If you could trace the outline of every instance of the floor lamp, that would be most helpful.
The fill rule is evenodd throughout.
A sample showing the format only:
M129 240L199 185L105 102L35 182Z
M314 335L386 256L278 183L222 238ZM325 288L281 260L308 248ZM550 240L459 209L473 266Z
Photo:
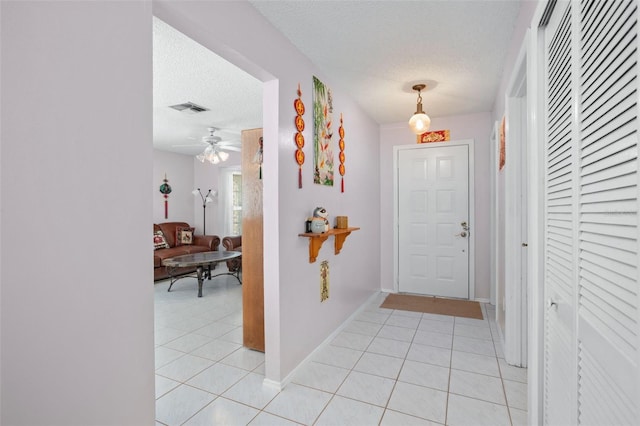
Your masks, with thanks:
M194 196L199 194L202 200L203 212L203 235L206 235L206 204L214 201L213 198L216 194L216 191L209 189L206 195L203 195L199 187L191 192Z

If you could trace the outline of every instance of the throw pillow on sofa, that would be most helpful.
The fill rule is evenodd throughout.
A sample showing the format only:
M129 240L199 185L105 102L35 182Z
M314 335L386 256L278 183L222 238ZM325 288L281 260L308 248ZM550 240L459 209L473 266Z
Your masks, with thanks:
M159 230L155 232L153 236L154 250L165 248L170 248L162 231Z
M193 234L196 229L192 227L190 228L176 227L176 246L185 245L193 245Z

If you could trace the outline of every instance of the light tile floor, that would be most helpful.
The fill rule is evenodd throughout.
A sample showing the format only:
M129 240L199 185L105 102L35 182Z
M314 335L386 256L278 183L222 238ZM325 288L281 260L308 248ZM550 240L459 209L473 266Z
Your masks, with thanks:
M196 280L191 278L180 279L168 293L168 282L155 283L155 304L156 420L158 425L330 425L334 426L403 425L525 425L527 405L527 371L506 364L494 320L495 312L490 305L483 305L484 320L382 309L378 307L386 295L381 294L344 328L342 332L296 373L292 381L280 392L264 385L264 354L242 348L242 318L241 289L234 277L224 276L205 281L204 298L196 298Z

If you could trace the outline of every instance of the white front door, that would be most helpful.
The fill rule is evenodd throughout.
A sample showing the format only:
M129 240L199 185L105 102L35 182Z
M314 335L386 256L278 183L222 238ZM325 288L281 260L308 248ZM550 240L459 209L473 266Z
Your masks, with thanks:
M440 146L434 147L419 147L398 151L398 276L400 292L469 299L469 294L469 172L469 145Z

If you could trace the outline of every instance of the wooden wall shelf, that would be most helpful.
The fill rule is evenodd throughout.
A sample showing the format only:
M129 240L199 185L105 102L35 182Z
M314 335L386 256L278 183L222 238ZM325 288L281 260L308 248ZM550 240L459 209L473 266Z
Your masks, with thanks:
M335 228L323 233L303 233L297 234L301 237L309 237L309 263L314 263L316 260L323 243L327 240L329 236L334 236L335 243L334 246L335 254L338 255L342 248L347 236L353 231L359 230L359 227L351 227L342 229Z

